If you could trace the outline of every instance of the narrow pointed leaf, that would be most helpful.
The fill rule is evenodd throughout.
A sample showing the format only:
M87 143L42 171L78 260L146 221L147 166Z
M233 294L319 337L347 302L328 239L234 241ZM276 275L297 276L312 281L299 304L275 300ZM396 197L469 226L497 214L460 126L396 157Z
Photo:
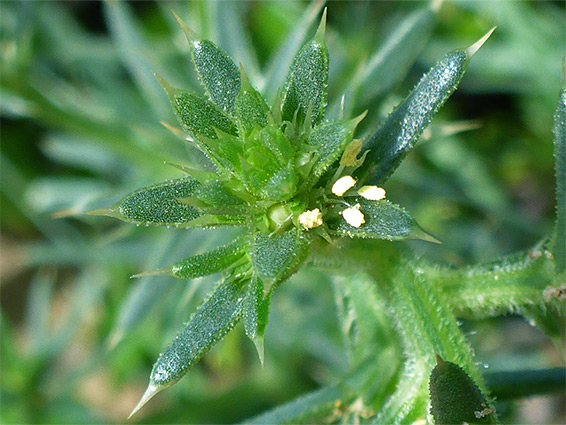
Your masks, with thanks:
M186 36L189 43L193 64L201 82L212 102L222 110L228 113L232 113L234 109L236 96L240 90L240 74L238 68L224 50L223 50L210 41L201 39L185 24L176 16Z
M369 152L363 167L358 171L358 175L366 182L378 184L388 179L415 144L436 113L456 89L469 63L470 55L467 50L459 49L447 54L426 74L422 78L410 94L395 109L386 120L365 142L364 146Z
M166 348L159 356L153 367L150 377L150 385L160 388L165 388L172 385L182 378L193 365L217 342L227 333L231 330L240 318L243 304L245 291L247 282L241 278L230 278L217 286L210 296L196 311L191 317L187 325Z
M250 208L246 202L232 193L220 180L213 180L201 184L195 191L195 197L201 202L215 210L217 214L225 214L229 215L231 213L244 214L250 210Z
M234 174L240 172L240 157L242 153L242 143L237 137L227 133L216 130L215 132L216 136L214 138L204 137L200 137L201 145L208 155L214 158L214 162Z
M339 159L346 148L353 138L356 127L361 120L365 117L365 113L347 122L341 121L334 121L322 124L315 128L309 136L308 141L309 148L314 152L314 157L309 180L307 185L314 185L318 179L333 163Z
M235 114L242 134L245 135L256 126L262 128L266 126L269 112L269 108L260 93L252 87L242 68L241 87L235 102Z
M231 266L244 255L249 244L245 238L241 237L231 243L208 252L191 256L177 262L167 267L156 270L142 273L133 277L137 277L153 275L169 275L181 279L191 279L205 276L217 273L223 271Z
M282 106L282 116L284 120L292 121L295 113L298 111L297 119L303 121L309 108L312 108L312 123L316 124L321 121L324 116L327 104L328 62L328 51L324 41L324 37L326 14L324 14L318 31L313 39L303 46L296 56L287 81Z
M555 134L555 156L556 192L557 214L555 229L555 236L553 250L558 273L562 273L566 271L566 89L563 89L560 94L559 103L555 115L554 136ZM564 83L566 86L566 65L564 65Z
M264 335L268 320L270 302L271 300L271 292L264 299L264 287L262 281L256 278L254 278L249 281L243 308L243 321L246 334L252 341L256 347L261 364L264 365Z
M234 60L235 63L244 63L253 82L259 77L259 66L255 50L248 30L248 26L246 20L246 15L248 4L244 2L206 2L206 6L211 9L211 14L215 21L216 28L214 28L217 38L214 38L227 52Z
M418 225L414 219L405 209L398 205L385 200L377 201L371 201L363 199L359 199L360 208L358 209L364 214L365 222L358 228L354 227L341 218L336 221L334 225L337 233L351 237L391 240L420 239L432 242L438 242L434 238L423 231Z
M105 215L136 224L157 225L180 225L185 224L197 218L201 215L194 207L181 203L179 199L192 196L201 183L191 178L187 177L153 185L139 190L125 197L115 205L105 210L96 210L88 213L94 215Z
M309 240L306 234L298 232L293 228L281 234L272 235L258 234L255 238L250 249L250 253L254 270L262 281L269 284L276 284L293 273L298 266L306 257L308 253Z
M172 88L166 89L171 101L171 104L178 119L184 130L197 137L202 136L210 138L217 138L215 128L229 134L236 134L236 127L230 119L215 106L203 97L190 92Z
M307 32L325 3L325 0L315 0L306 8L301 18L293 28L284 43L267 66L266 82L264 87L269 101L273 100L277 92L284 83L287 71L292 66L294 58L299 50L305 39Z

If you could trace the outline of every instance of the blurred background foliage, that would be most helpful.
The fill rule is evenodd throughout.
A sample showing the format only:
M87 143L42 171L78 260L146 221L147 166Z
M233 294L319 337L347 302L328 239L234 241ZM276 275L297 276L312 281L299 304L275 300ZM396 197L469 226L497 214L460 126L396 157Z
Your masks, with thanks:
M190 66L186 41L169 11L174 10L198 32L216 42L243 63L250 75L259 73L302 16L307 2L74 2L2 1L0 5L1 221L1 393L0 420L4 423L122 423L147 385L148 374L157 355L214 283L213 277L188 283L165 277L128 278L136 272L162 266L230 239L230 232L140 228L77 213L111 204L136 188L182 175L164 161L194 165L200 161L194 150L159 124L176 124L166 96L150 72L155 71L176 86L200 90ZM499 28L473 60L460 87L434 122L471 121L475 129L453 135L433 134L418 146L387 185L388 197L410 209L422 226L444 242L441 246L412 242L417 254L444 263L464 265L529 247L550 231L554 217L552 137L552 117L560 87L561 59L565 49L565 9L563 1L447 1L442 7L431 38L405 78L389 95L356 107L371 109L366 123L378 122L410 89L426 69L448 50L469 45L494 24ZM329 277L315 270L305 270L283 286L274 300L266 340L266 366L262 369L242 329L229 334L180 384L156 398L135 420L145 423L227 423L240 421L331 381L342 373L347 361L340 335ZM338 2L328 2L331 99L339 99L361 63L374 53L396 26L422 3L396 1ZM462 323L480 360L491 372L512 365L537 368L562 365L558 354L548 338L519 318L507 317ZM500 399L498 406L503 422L558 423L564 415L564 394L556 396L532 397L512 404ZM257 55L242 55L237 43L250 43Z

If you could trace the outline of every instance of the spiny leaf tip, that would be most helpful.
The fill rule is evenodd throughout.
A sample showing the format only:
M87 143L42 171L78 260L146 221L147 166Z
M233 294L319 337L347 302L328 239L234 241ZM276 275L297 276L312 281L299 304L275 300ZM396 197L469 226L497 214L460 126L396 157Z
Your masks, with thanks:
M164 79L158 74L155 72L152 73L169 96L172 96L173 92L174 92L175 88L171 85Z
M195 32L173 11L171 9L171 12L179 25L189 41L198 40L199 38Z
M497 27L498 26L495 26L491 29L482 37L476 42L467 48L466 51L470 58L478 51L489 38L493 32L494 32Z
M105 216L109 217L118 218L119 216L116 210L112 208L103 208L99 209L96 209L84 212L82 214L86 215L101 216Z
M327 8L325 7L323 11L323 12L319 26L315 34L314 39L320 43L323 44L324 42L326 29L327 13Z
M134 408L128 417L128 420L137 412L151 399L158 393L163 389L163 387L159 387L151 383L150 383L141 398L137 405Z

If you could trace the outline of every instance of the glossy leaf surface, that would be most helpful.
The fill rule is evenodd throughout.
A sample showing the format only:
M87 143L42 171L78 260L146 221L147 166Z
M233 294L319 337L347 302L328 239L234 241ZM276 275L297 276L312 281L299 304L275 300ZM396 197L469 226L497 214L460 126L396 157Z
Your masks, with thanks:
M257 234L250 249L250 253L254 269L258 276L266 283L272 284L280 282L284 278L288 277L295 269L306 257L308 250L308 236L299 232L293 228L281 234L271 235Z
M234 109L236 96L240 90L240 74L237 67L229 56L224 51L209 40L204 40L200 38L178 18L177 18L188 40L194 67L202 84L210 98L212 102L222 110L228 113L232 113Z
M365 142L364 147L370 150L360 174L368 182L377 184L387 180L412 148L439 109L453 93L463 76L469 60L469 54L464 50L456 50L447 54L426 74L422 78L413 90L401 104L396 107L386 120Z
M325 112L327 101L328 67L328 51L324 41L325 23L326 17L324 14L319 28L314 38L302 47L296 56L288 78L287 85L283 99L282 110L283 120L292 121L294 114L298 110L297 117L301 122L305 117L308 109L312 107L312 123L316 124L321 121Z
M235 102L235 113L241 133L245 135L256 126L261 128L266 126L269 112L269 108L262 96L258 91L253 88L242 68L242 85Z
M102 210L96 210L88 213L94 215L106 215L136 224L157 225L183 225L201 216L200 212L193 207L180 202L179 199L190 197L201 184L195 180L187 177L150 186L132 193L110 208Z
M334 121L321 124L314 129L309 136L307 143L309 148L313 153L311 174L307 183L308 186L315 184L319 177L335 162L339 159L346 147L352 140L356 127L365 116L365 113L358 117L346 122L342 121Z
M349 224L345 220L340 219L336 222L335 229L338 233L351 237L367 238L391 240L416 239L421 239L431 241L436 240L424 232L418 225L412 216L403 208L386 200L376 201L370 201L363 199L359 199L360 209L365 218L365 223L357 228Z
M183 90L175 89L169 92L172 106L184 130L196 136L204 136L210 138L216 138L217 136L215 129L221 130L229 134L236 134L236 127L229 118L216 107L203 97Z
M227 269L243 256L249 244L245 237L240 237L231 243L208 252L191 256L177 262L170 266L153 271L146 272L135 276L164 275L169 275L181 279L191 279L205 276L221 272Z
M249 281L246 293L246 299L243 308L243 321L246 334L252 341L256 347L262 366L264 362L264 335L268 320L269 311L269 307L271 299L271 293L264 299L264 287L262 282L258 278L254 278Z
M218 286L209 297L196 311L191 317L187 325L166 348L160 355L153 367L150 377L150 384L160 388L168 387L184 376L191 366L195 363L218 341L228 332L232 329L240 317L244 299L243 295L245 291L246 282L240 278L229 278Z

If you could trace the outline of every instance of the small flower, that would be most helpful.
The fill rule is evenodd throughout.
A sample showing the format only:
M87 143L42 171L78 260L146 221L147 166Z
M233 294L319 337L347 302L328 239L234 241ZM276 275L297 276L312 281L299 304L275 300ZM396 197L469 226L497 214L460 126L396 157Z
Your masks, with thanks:
M335 182L332 187L332 193L340 197L342 196L350 189L356 184L356 180L351 176L347 175L342 177Z
M316 209L306 211L299 215L298 219L300 224L302 225L304 229L308 230L312 228L318 227L323 224L322 213L317 207Z
M359 195L368 200L372 200L377 201L385 198L386 193L384 189L380 187L372 185L367 185L362 187L358 190Z
M345 221L350 225L356 228L358 228L365 223L365 218L364 214L360 210L360 204L354 205L356 206L345 209L341 214Z

